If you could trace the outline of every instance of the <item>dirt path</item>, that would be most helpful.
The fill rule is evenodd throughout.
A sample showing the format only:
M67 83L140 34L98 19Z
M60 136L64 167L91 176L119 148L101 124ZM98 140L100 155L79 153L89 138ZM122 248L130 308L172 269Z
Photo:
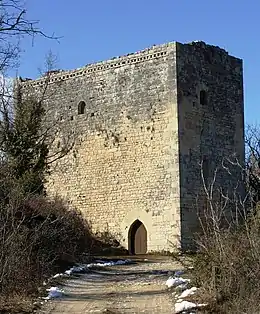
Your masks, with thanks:
M169 259L157 259L146 261L140 261L135 264L120 266L114 266L109 269L101 271L96 271L82 275L78 278L68 280L63 288L66 294L62 299L48 302L40 312L43 314L55 314L68 313L72 314L87 313L109 313L114 314L133 313L166 314L174 313L174 305L171 294L166 288L165 283L166 279L179 267Z

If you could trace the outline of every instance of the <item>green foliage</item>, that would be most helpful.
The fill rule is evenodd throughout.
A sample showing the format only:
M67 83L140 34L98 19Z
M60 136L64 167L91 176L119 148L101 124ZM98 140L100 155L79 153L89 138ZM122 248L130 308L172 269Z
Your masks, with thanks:
M14 116L12 120L9 112L5 112L5 118L2 125L1 136L2 149L6 157L5 162L8 162L9 169L13 176L19 183L25 193L42 193L43 190L44 176L48 169L47 161L48 151L48 147L46 142L46 138L42 132L42 122L45 115L45 111L42 102L32 97L29 97L24 99L20 96L18 96L14 105Z

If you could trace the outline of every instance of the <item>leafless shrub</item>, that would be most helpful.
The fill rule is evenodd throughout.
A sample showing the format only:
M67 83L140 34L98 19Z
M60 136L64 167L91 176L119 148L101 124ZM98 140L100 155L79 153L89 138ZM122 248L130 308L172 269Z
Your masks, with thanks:
M212 181L207 187L202 170L202 176L205 198L205 206L201 208L199 217L201 225L201 232L198 236L197 240L199 251L194 260L194 264L193 277L195 284L201 287L201 292L205 301L209 303L209 313L258 313L260 310L260 306L258 301L260 297L260 221L258 217L254 215L254 211L249 210L252 205L252 196L250 188L246 194L242 193L245 176L246 170L233 159L226 159L222 166L222 170L229 171L233 167L237 167L236 172L241 171L241 180L233 190L232 193L226 193L221 187L217 187L216 183L218 174L217 168ZM238 189L241 183L242 189Z

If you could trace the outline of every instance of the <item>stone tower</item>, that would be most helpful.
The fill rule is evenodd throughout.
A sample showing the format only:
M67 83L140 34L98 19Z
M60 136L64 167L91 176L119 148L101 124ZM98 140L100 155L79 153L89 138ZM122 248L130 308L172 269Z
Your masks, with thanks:
M71 205L81 210L90 222L94 231L107 231L117 238L119 242L132 252L159 251L173 251L176 245L188 248L198 227L197 211L195 199L201 192L202 186L199 162L203 160L206 176L210 177L212 170L223 157L236 153L240 162L244 161L244 130L242 60L231 56L223 49L200 42L185 44L174 42L157 46L135 53L90 65L71 71L59 71L52 74L49 87L49 98L46 103L48 118L57 120L68 129L75 128L78 135L72 151L54 165L46 187L48 194L53 195L57 194L68 200ZM42 86L44 78L24 83L37 88ZM223 175L223 184L227 181ZM230 183L236 184L236 178Z

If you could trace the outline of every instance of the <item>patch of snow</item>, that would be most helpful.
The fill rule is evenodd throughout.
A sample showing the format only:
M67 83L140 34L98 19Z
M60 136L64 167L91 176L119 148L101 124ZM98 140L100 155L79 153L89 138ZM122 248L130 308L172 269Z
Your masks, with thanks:
M178 314L176 313L181 313L185 311L193 310L198 308L206 306L206 304L197 304L192 302L186 301L180 301L175 304L175 313Z
M178 287L176 286L184 285L190 282L190 279L185 279L181 277L171 277L166 281L166 285L168 288L173 287Z
M65 274L70 275L72 275L74 273L80 273L85 271L85 267L83 266L74 266L68 270L65 271Z
M65 276L70 276L76 273L82 273L86 271L91 268L99 266L100 267L105 267L119 265L124 265L132 263L132 261L128 259L124 260L108 261L101 260L97 260L93 263L88 264L76 265L67 270L63 273L58 273L51 277L50 279L54 279L59 278ZM47 285L46 281L45 283L44 281L43 285Z
M99 260L95 263L87 264L86 266L87 268L98 267L107 267L119 265L124 265L129 264L133 261L129 260L125 260L109 261L110 262L106 261Z
M62 273L59 273L55 274L52 278L56 279L55 278L63 277L65 275Z
M68 269L70 270L66 270L65 273L65 274L70 276L71 274L72 276L73 271L72 273L72 269Z
M196 304L192 302L186 301L180 301L182 302L177 302L175 305L175 312L176 314L178 313L182 313L184 311L191 310L196 308Z
M105 267L119 265L124 265L132 263L132 261L128 259L126 260L107 261L101 260L97 260L93 263L74 266L67 270L63 273L58 273L51 277L51 279L59 278L68 275L66 276L70 276L76 273L82 273L86 271L90 268L97 267L97 266L101 267ZM44 282L43 285L45 285L48 283Z
M184 290L179 297L179 299L183 299L189 296L194 294L197 290L197 287L192 287L192 288Z
M207 306L207 304L193 303L194 302L184 301L181 300L176 303L175 304L175 314L185 312L186 314L186 311L194 310L202 307ZM190 314L194 312L189 312Z
M189 296L194 294L197 290L198 289L197 287L193 287L189 289L187 289L187 285L190 283L190 279L185 279L179 276L185 272L183 271L176 271L174 277L169 277L167 281L166 280L166 285L168 288L175 287L175 291L171 294L177 299L177 301L175 305L175 313L179 313L194 314L194 310L198 309L198 308L206 306L208 304L198 304L184 300L183 299ZM178 296L178 291L182 291L183 292L179 295Z
M62 296L64 292L64 291L60 289L57 287L52 287L48 289L45 290L49 292L47 297L43 298L44 300L48 300L54 298L58 298Z

